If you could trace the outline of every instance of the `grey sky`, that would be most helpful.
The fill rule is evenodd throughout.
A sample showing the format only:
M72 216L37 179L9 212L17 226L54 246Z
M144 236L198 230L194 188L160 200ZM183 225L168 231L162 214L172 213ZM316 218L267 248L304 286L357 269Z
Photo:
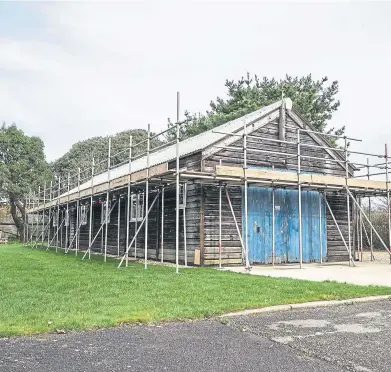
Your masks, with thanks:
M225 78L238 79L248 71L263 76L279 78L285 74L300 75L311 73L316 79L326 75L332 80L339 80L341 108L332 121L332 126L346 125L348 135L365 139L363 143L352 147L366 151L383 152L385 142L391 143L391 3L295 3L189 2L172 3L164 1L157 3L120 3L114 4L72 3L1 3L0 8L0 119L9 123L16 122L28 135L40 135L45 143L48 160L53 160L68 150L73 143L93 136L113 134L131 128L146 128L148 122L154 131L164 127L167 117L175 117L176 91L181 91L181 110L205 111L211 99L225 94Z

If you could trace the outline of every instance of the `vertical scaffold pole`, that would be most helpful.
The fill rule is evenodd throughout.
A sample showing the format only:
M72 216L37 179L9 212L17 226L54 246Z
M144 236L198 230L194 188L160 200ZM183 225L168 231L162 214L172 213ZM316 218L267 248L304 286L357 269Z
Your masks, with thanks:
M29 209L30 208L28 200L28 198L29 196L27 192L25 199L24 197L24 217L23 215L24 229L23 246L27 245L28 237L29 232L27 223L28 219L28 215L27 212Z
M27 240L28 238L26 245L28 245L30 240L30 233L32 232L33 226L30 226L30 213L28 213L27 216L27 223L28 235ZM29 189L28 198L28 204L30 210L32 205L32 200L31 189Z
M360 261L363 262L363 233L362 228L363 224L362 215L360 211L358 211L359 215L359 236L360 254ZM359 204L361 208L362 206L362 198L360 195L359 200Z
M63 224L61 224L60 233L60 248L63 248ZM64 218L64 210L61 209L61 220L65 219Z
M353 255L355 259L359 259L359 215L358 208L356 208L355 204L352 204L353 223L353 227L352 236L353 234L352 241L352 248L354 253Z
M34 224L35 222L34 217L35 199L35 195L33 191L31 189L30 196L30 203L32 206L32 210L33 210L31 214L30 215L31 219L30 234L29 241L30 245L32 244L34 232Z
M24 230L23 245L25 246L27 242L28 238L28 223L27 225L28 217L27 210L29 209L28 200L28 193L25 198L25 212L23 217L24 219Z
M39 215L40 201L40 197L41 189L39 185L38 191L37 208L38 209L36 213L36 219L37 217L36 226L36 232L35 241L39 240L38 239L39 233L38 235L39 227Z
M187 239L186 220L186 207L187 189L187 185L185 182L183 185L182 191L183 189L183 204L184 202L183 209L183 224L184 244L184 262L186 268L188 266L187 257Z
M38 189L38 197L36 192L34 195L36 202L37 205L35 213L35 217L36 219L35 224L36 224L34 240L36 241L38 239L39 221L39 216L40 198L40 186ZM35 246L35 243L34 244Z
M32 217L34 215L30 214L31 220L31 228L30 226L31 233L29 237L29 243L32 244L33 235L34 227L34 221ZM30 205L32 205L32 209L34 210L34 195L31 189L30 190Z
M32 195L33 201L33 205L34 211L32 215L33 216L32 227L32 233L31 242L33 245L33 240L35 239L37 230L37 214L36 210L38 209L39 204L37 200L37 191L33 191Z
M350 202L350 198L348 192L346 198L347 205L347 209L348 227L348 240L349 256L351 257L352 250L351 243L351 221ZM345 164L346 188L348 189L349 168L348 153L348 144L346 136L345 135L344 140ZM351 266L351 260L349 260L349 266Z
M58 182L58 196L57 209L57 213L56 220L57 224L59 224L60 218L60 206L59 197L61 194L61 178L59 175ZM56 237L56 254L58 251L59 237L57 232ZM60 236L62 236L62 226L61 229Z
M107 247L108 229L108 220L109 202L109 191L106 192L105 209L105 220L104 222L105 226L104 245L104 262L108 261L107 260Z
M164 261L164 186L162 187L161 204L161 263L165 262Z
M243 125L243 150L244 158L243 162L244 184L244 194L245 224L245 248L246 246L245 253L245 266L246 270L250 270L249 256L248 235L248 191L247 168L247 128L246 121L244 121Z
M302 204L301 183L300 175L301 173L301 161L300 140L300 129L298 129L297 132L297 152L298 170L297 174L298 182L298 197L299 219L298 223L299 227L299 252L300 268L302 268L303 258L303 251L302 230Z
M65 219L66 217L65 224L65 248L68 248L68 235L70 222L69 209L69 200L70 182L70 174L68 171L67 184L67 191L68 195L67 196L66 212Z
M130 221L130 198L131 170L132 150L132 137L130 134L129 141L129 158L128 171L129 175L128 177L127 198L127 202L126 207L127 205L126 222L126 247L130 246L129 245L129 241L130 225L129 227ZM126 261L125 264L128 268L129 253L127 249L126 257Z
M33 237L33 231L34 229L33 220L31 217L31 226L29 226L30 232L29 230L29 235L27 243L27 245L32 243ZM29 204L34 211L34 200L31 189L29 191ZM30 220L31 214L29 213L28 219L28 223L30 224Z
M37 208L36 193L34 190L32 193L32 198L33 210L32 217L31 236L31 242L29 243L33 244L33 240L35 236L36 224L36 214L35 209Z
M76 257L78 254L79 245L80 231L80 185L80 175L81 171L79 166L78 168L78 177L77 181L78 197L76 205L76 233L75 252Z
M177 91L177 111L176 134L176 273L179 273L179 209L180 187L179 183L180 179L179 171L180 167L179 160L179 115L180 95Z
M42 231L41 242L42 248L44 245L44 236L45 222L46 204L46 187L47 185L45 181L44 185L43 196L43 202L44 204L42 212Z
M220 180L219 185L219 269L223 268L222 267L222 184ZM220 166L221 164L221 158L220 160Z
M118 200L118 205L117 222L117 257L121 256L120 255L120 222L121 204L121 196L119 193Z
M105 226L104 255L104 262L108 261L107 260L107 248L108 228L109 207L109 201L110 179L111 159L111 137L109 137L108 158L108 172L107 170L108 176L108 189L106 193L105 209Z
M149 188L149 167L150 157L149 159L150 153L150 124L148 124L147 143L147 159L146 157L147 162L146 175L145 197L145 225L144 258L144 268L147 269L148 249L148 216Z
M272 264L274 267L275 263L275 189L276 188L272 187Z
M51 223L50 219L50 215L52 216L51 218L53 218L52 204L53 196L53 181L51 180L50 184L49 201L50 199L49 217L48 231L47 248L51 249L50 248L49 246L50 244L50 230L51 232L50 223Z
M31 212L29 215L29 218L31 218L30 230L29 239L30 245L32 242L34 226L33 216ZM34 210L34 198L32 190L30 188L29 199L29 203L33 210ZM30 224L30 221L29 222Z
M32 234L33 226L30 226L30 213L28 213L27 216L27 221L28 235L26 245L27 245L30 243ZM29 189L28 198L28 203L29 209L33 208L32 199L32 197L31 193L32 193L31 189Z
M38 207L37 214L37 231L35 237L35 243L37 243L39 235L38 233L39 229L39 224L40 226L39 219L39 210L41 206L41 187L39 187L38 192L38 198L37 203Z
M370 257L371 262L374 261L373 244L373 235L372 224L370 227L370 251L371 259ZM371 222L371 196L369 196L368 199L368 217ZM370 180L369 157L368 159L367 157L367 179Z
M91 188L90 205L89 224L89 245L87 246L91 247L92 241L92 234L93 214L93 207L94 181L94 169L95 165L94 156L92 159L91 178ZM89 258L90 260L91 249L88 250L89 254Z
M323 262L323 250L322 231L322 196L320 192L319 193L319 232L320 250L320 264L324 263Z
M30 230L32 230L29 225L30 223L30 213L26 213L27 223L27 238L26 245L27 247L30 241ZM28 196L28 210L32 209L31 208L31 189L29 189Z
M30 241L30 237L32 233L33 227L34 226L30 225L30 219L31 215L29 212L27 215L27 221L28 235L27 240L28 238L26 245L28 245ZM31 189L29 189L28 198L28 203L29 209L34 206L32 203L32 193Z
M386 180L387 200L387 210L388 230L388 244L390 252L391 252L391 227L390 208L390 199L389 180L389 173L388 160L389 162L387 144L385 144L385 151L386 171ZM391 254L390 256L390 265L391 263Z
M135 197L136 202L135 209L135 219L134 223L135 229L135 233L138 229L138 223L139 209L140 198L140 194L136 192ZM134 258L137 259L137 236L136 234L134 241Z

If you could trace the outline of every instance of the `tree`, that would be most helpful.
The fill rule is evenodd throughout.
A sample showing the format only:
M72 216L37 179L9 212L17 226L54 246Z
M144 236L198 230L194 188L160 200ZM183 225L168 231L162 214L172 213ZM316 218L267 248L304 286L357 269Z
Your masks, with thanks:
M386 197L377 197L371 199L371 222L373 226L378 233L385 244L388 245L389 243L388 211L388 202ZM367 234L363 233L363 245L369 247L369 243L367 237L370 231L370 226L367 220L362 216L363 223L365 227ZM373 246L374 248L382 251L385 248L375 233L373 233ZM369 205L368 200L365 200L363 207L365 214L369 217Z
M36 189L51 178L51 171L45 159L43 141L38 137L30 137L26 135L14 124L10 126L3 124L0 130L0 198L10 204L11 214L14 222L18 230L19 236L23 237L25 210L25 198L30 189Z
M105 137L95 137L82 141L80 141L73 145L71 149L61 157L52 163L51 166L55 177L60 177L64 180L68 177L68 173L73 174L77 174L79 166L83 171L91 168L93 158L95 163L95 174L107 170L108 149L109 137ZM114 166L129 159L129 144L130 134L132 137L132 157L145 153L147 144L143 140L147 139L148 131L141 129L132 130L121 132L111 137L111 165ZM151 140L151 149L163 143L158 138ZM90 176L89 172L86 176ZM143 141L143 143L137 144Z
M303 116L313 124L318 131L340 135L344 133L344 127L337 130L333 128L325 129L334 112L338 109L340 102L335 98L338 92L338 81L334 81L329 85L327 76L319 80L314 80L311 74L303 77L294 77L287 75L284 79L278 80L265 77L261 79L255 74L253 78L249 73L237 81L227 79L225 86L228 90L226 99L217 97L216 101L210 101L210 109L204 114L193 115L188 112L185 113L187 122L181 126L181 138L187 138L247 114L279 100L284 96L291 98L295 106ZM173 123L169 122L169 127L174 127Z

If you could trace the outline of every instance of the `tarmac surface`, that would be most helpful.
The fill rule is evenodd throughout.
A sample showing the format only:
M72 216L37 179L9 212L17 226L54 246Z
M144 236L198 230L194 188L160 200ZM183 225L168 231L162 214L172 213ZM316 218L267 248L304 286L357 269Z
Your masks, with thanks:
M391 301L311 309L307 309L180 323L172 323L156 326L141 325L63 334L50 334L27 337L0 338L0 372L27 371L31 372L62 371L108 372L125 371L236 371L298 371L302 372L313 371L331 372L342 371L391 371Z

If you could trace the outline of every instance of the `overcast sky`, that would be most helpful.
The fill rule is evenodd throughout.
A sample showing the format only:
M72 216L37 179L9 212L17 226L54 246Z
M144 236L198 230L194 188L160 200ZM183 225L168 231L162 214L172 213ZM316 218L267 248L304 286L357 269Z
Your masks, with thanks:
M331 122L332 126L346 125L348 135L365 139L359 149L381 153L387 140L391 147L391 3L323 3L201 2L187 2L173 3L163 0L159 3L18 3L0 3L0 120L9 123L16 122L28 135L39 135L45 141L47 160L54 160L68 150L75 142L99 135L106 135L133 128L146 128L149 122L155 131L164 126L168 117L175 118L176 91L181 91L181 110L206 111L210 100L225 94L224 79L238 79L248 71L262 76L281 78L287 73L301 76L311 72L316 79L325 76L340 82L340 109Z

